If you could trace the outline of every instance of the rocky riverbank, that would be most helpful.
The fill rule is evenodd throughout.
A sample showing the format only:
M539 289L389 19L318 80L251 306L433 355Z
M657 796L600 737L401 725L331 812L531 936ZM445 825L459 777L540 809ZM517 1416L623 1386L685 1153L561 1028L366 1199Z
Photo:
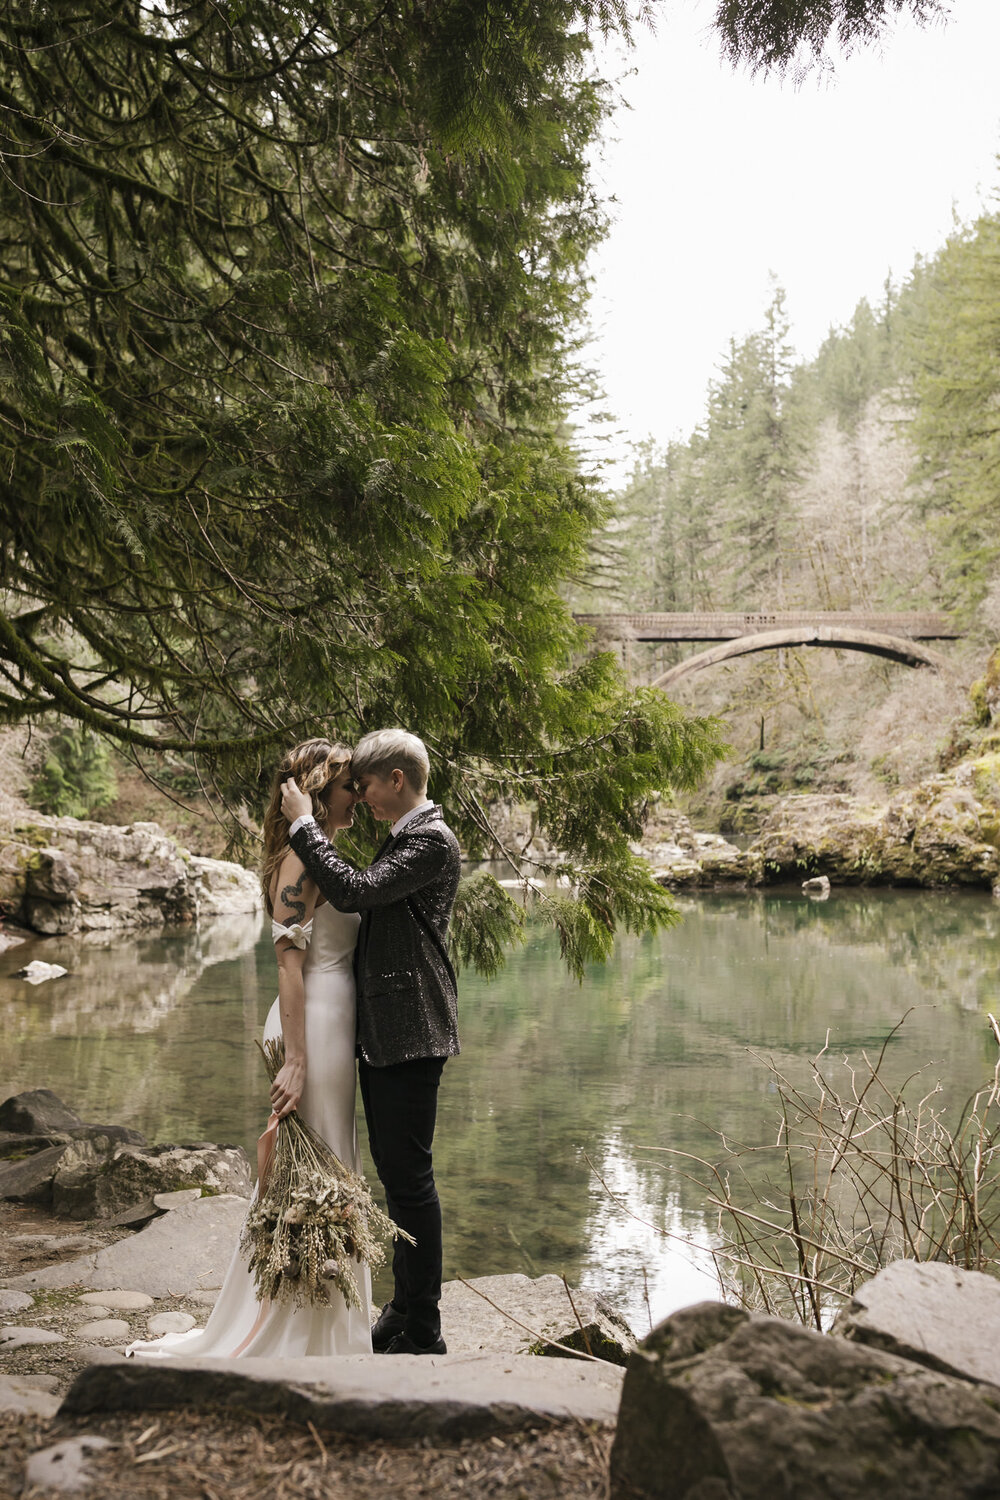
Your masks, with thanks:
M119 1126L87 1124L46 1090L33 1090L0 1104L0 1316L0 1493L14 1496L56 1490L217 1500L204 1463L234 1494L366 1496L391 1473L397 1495L473 1496L609 1495L612 1500L768 1500L776 1494L858 1500L981 1500L994 1492L1000 1452L1000 1281L941 1263L895 1262L858 1290L826 1334L715 1302L676 1311L639 1345L611 1307L554 1277L498 1276L446 1283L441 1302L449 1354L421 1360L370 1355L292 1360L123 1359L129 1340L195 1328L209 1316L245 1212L249 1179L232 1149L203 1143L150 1147ZM93 1178L111 1169L121 1201L134 1200L135 1215L111 1215L99 1191L84 1222L64 1217L81 1206L56 1191L62 1164L83 1142L104 1157ZM9 1174L33 1165L34 1186Z
M981 1500L1000 1493L1000 1283L994 1277L944 1264L899 1261L860 1288L829 1334L718 1303L698 1304L675 1313L650 1334L631 1359L626 1373L610 1467L610 1500L799 1500Z
M750 847L740 849L718 834L696 831L685 816L662 803L652 809L645 839L635 849L649 861L658 880L671 887L738 888L826 877L831 883L1000 889L1000 752L992 749L897 793L881 806L840 794L789 795L776 804ZM57 935L196 922L200 917L256 912L261 905L257 876L237 864L191 855L153 822L122 827L22 813L0 826L0 914L38 934ZM525 809L499 808L496 821L509 840L542 858L554 858L553 850L532 842L531 821Z
M84 1122L56 1096L42 1089L15 1096L0 1109L0 1496L86 1490L107 1497L154 1495L215 1500L223 1490L206 1486L205 1473L232 1494L368 1496L383 1481L399 1494L479 1495L485 1475L522 1500L550 1497L555 1474L574 1496L603 1495L609 1444L633 1334L611 1307L555 1277L500 1276L445 1283L441 1309L451 1353L441 1359L388 1359L370 1354L339 1359L125 1361L126 1343L204 1325L219 1292L248 1203L250 1167L242 1151L205 1142L149 1146L134 1130Z
M252 912L261 908L258 878L239 864L192 855L154 823L138 823L123 827L32 813L12 815L0 828L0 912L10 920L43 935L161 926L170 923L192 923L203 917Z
M241 1148L202 1142L148 1144L138 1132L116 1125L86 1123L49 1090L35 1089L6 1100L0 1108L0 1300L7 1327L0 1329L0 1358L12 1375L58 1375L61 1390L88 1362L118 1358L129 1340L183 1331L205 1321L226 1272L253 1187L250 1163ZM620 1369L614 1379L605 1372L603 1389L617 1390L634 1338L626 1322L607 1303L584 1292L569 1293L559 1277L512 1275L446 1284L441 1304L451 1352L506 1357L579 1350Z
M758 837L742 851L718 835L695 832L686 818L670 809L655 810L642 849L660 882L669 886L755 886L825 877L833 884L876 884L930 888L961 887L1000 891L1000 753L994 751L963 762L895 795L884 805L867 804L845 795L794 795L784 798L769 815Z

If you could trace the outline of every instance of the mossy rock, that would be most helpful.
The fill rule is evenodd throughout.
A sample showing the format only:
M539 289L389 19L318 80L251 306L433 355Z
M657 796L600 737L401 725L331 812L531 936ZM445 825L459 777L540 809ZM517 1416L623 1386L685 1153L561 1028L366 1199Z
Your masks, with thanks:
M1000 718L1000 644L990 654L983 677L972 684L969 695L977 727L988 728Z
M40 849L50 844L53 830L33 824L18 822L12 825L12 831L15 835L18 843L32 845Z
M972 783L975 794L981 802L1000 809L1000 749L981 756L972 764Z

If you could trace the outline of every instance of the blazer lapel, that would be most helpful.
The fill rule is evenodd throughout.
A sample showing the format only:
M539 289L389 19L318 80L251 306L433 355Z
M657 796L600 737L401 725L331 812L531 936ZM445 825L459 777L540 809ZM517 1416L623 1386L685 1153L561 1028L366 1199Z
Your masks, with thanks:
M394 842L394 837L390 832L376 851L371 861L371 865L378 861Z

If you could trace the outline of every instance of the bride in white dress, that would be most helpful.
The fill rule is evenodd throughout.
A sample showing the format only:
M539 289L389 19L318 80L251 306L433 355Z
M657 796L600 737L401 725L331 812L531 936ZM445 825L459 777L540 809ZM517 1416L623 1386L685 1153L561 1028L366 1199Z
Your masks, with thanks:
M324 740L311 740L286 754L276 776L264 825L263 885L278 957L280 991L265 1022L264 1039L284 1035L286 1059L271 1088L272 1110L279 1118L296 1109L347 1165L361 1171L355 1116L355 989L352 960L361 918L317 901L317 890L287 842L287 825L280 813L281 780L290 776L312 793L315 816L328 835L351 825L356 798L350 776L350 749ZM246 1257L237 1245L216 1303L204 1329L131 1344L126 1353L146 1357L184 1356L289 1358L371 1352L371 1299L368 1267L356 1268L362 1306L351 1309L335 1290L330 1305L294 1306L291 1302L259 1302Z

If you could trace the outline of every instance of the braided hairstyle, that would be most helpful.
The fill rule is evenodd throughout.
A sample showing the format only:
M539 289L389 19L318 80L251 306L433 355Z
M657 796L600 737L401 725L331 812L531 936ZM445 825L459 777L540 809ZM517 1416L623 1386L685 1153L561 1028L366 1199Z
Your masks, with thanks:
M263 823L263 850L260 875L265 907L269 915L273 913L270 889L274 875L291 846L288 839L289 825L281 811L282 782L292 776L300 789L311 794L313 815L323 832L327 832L328 809L322 795L329 785L351 761L352 750L342 743L321 738L314 738L298 744L283 756L276 770Z

